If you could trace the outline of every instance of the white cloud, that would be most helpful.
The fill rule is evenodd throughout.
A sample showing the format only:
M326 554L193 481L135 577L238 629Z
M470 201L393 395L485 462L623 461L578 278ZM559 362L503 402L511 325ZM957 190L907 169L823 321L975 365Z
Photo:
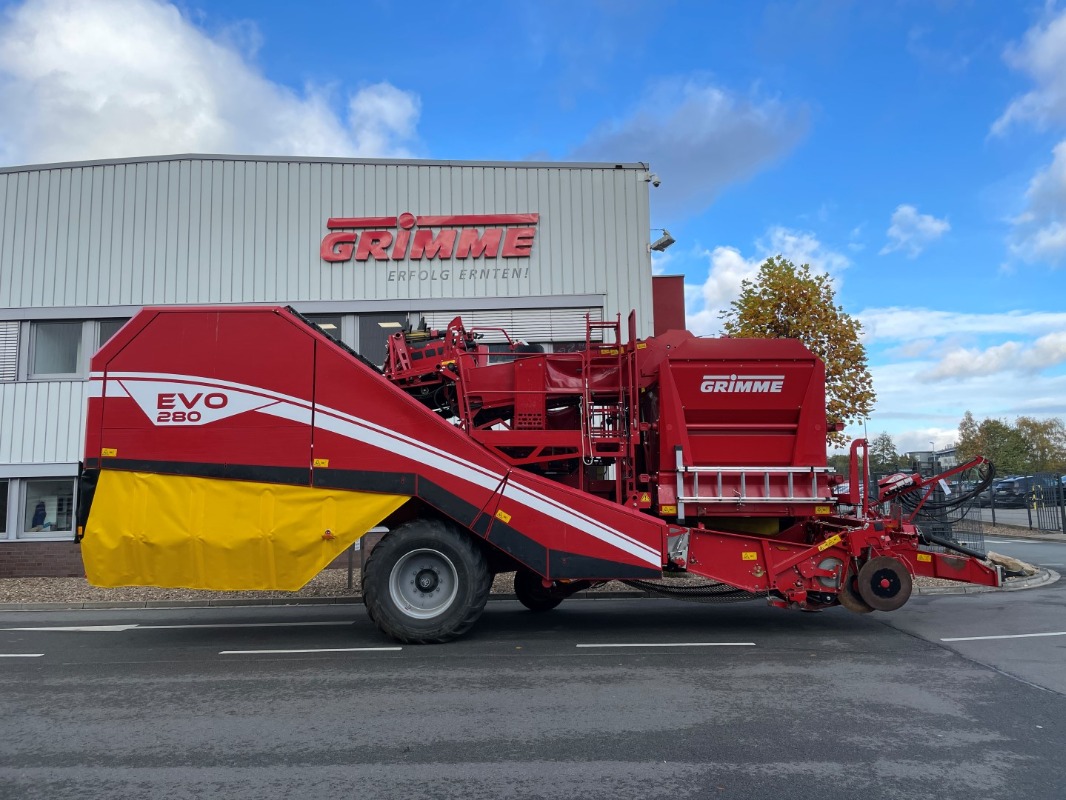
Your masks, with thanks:
M258 45L257 34L235 25L213 40L170 4L154 0L29 0L6 10L0 24L0 108L5 109L0 125L0 162L12 164L189 152L341 156L404 156L413 141L420 108L419 97L384 83L366 86L347 98L347 118L342 120L332 107L330 94L324 87L307 87L300 93L266 79L248 59Z
M865 341L913 341L927 339L936 332L944 331L956 335L965 334L982 335L986 334L1037 335L1066 330L1066 312L1037 312L1015 311L1000 313L973 313L917 308L886 307L865 309L857 314L863 326Z
M708 260L708 276L701 285L686 285L687 328L698 335L712 335L721 330L720 314L740 294L742 281L752 279L757 275L759 267L768 257L780 254L797 265L810 264L812 270L836 276L850 265L850 260L845 256L824 246L813 233L776 226L768 230L765 237L756 242L756 254L751 258L745 258L737 248L720 246L700 254Z
M1028 31L1021 43L1009 47L1003 56L1009 65L1028 74L1035 86L1031 91L1014 99L992 126L992 135L1003 135L1014 124L1029 123L1041 129L1066 123L1066 9L1056 12L1049 3L1045 20ZM1066 139L1054 148L1052 162L1035 174L1026 190L1022 212L1013 220L1014 226L1009 243L1010 256L1021 261L1043 263L1056 266L1066 261Z
M1010 248L1012 255L1028 262L1043 262L1056 265L1066 260L1066 139L1053 149L1053 162L1033 177L1026 192L1024 211L1013 221L1014 227Z
M1066 362L1066 332L1056 332L1041 337L1030 344L1013 341L1009 341L982 349L978 348L955 348L945 353L934 367L918 375L918 379L937 380L975 375L993 375L999 373L1034 373Z
M661 188L653 189L653 202L658 213L669 215L694 214L705 208L726 185L748 177L792 147L806 133L806 111L789 107L778 100L743 96L731 93L699 77L658 82L650 87L639 104L626 117L609 122L591 134L587 141L572 153L573 158L604 161L648 161L662 180Z
M1013 100L992 126L992 134L1001 135L1014 123L1025 121L1044 127L1050 123L1066 121L1066 9L1054 16L1049 13L1045 21L1028 30L1022 43L1007 47L1004 58L1011 67L1029 74L1036 85L1035 89Z
M908 257L913 258L920 254L928 245L950 230L950 225L946 219L938 219L931 215L919 213L913 205L901 204L896 209L891 218L891 224L887 232L889 242L880 250L881 255L902 250Z

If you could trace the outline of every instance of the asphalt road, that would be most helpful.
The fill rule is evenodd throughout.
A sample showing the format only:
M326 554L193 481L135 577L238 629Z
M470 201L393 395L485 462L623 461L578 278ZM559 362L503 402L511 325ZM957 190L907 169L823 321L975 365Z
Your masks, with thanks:
M841 608L813 615L770 609L757 602L720 607L663 600L570 600L549 614L532 615L513 601L493 601L475 630L461 641L434 647L400 647L377 633L358 606L324 606L0 613L0 656L0 678L0 797L7 798L399 798L848 798L1061 798L1066 784L1066 615L1066 585L1020 592L916 598L895 614L852 615Z
M1030 527L1034 530L1039 528L1040 520L1044 519L1058 533L1061 529L1061 513L1056 509L1049 509L1044 512L1042 517L1034 510L1024 508L1006 508L997 506L995 510L995 520L997 524L1001 524L1026 528ZM967 517L991 523L993 519L991 508L972 508Z

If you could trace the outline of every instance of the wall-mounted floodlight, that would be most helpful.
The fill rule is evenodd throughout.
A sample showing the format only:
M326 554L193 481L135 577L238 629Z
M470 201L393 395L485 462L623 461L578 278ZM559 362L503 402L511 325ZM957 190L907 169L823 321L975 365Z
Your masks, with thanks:
M671 236L668 230L664 229L654 229L657 230L661 230L663 235L654 242L650 244L650 251L663 252L677 241Z
M378 322L378 326L384 329L399 329L403 327L402 323L396 322Z

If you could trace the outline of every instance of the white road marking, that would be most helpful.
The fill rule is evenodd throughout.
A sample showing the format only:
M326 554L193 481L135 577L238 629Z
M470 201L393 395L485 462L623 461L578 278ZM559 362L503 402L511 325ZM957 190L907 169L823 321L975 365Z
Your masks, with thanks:
M272 649L250 650L232 650L220 651L218 655L272 654L291 654L324 653L365 652L392 652L401 651L403 647L394 647L331 648L311 649Z
M1008 635L1000 635L965 637L943 638L939 641L946 642L976 641L983 640L994 640L1007 639L1030 638L1043 637L1066 636L1066 631L1060 632L1035 633Z
M0 658L31 658L42 657L45 655L42 653L26 653L24 654L0 654Z
M101 625L99 626L63 626L41 627L19 627L7 628L1 629L7 631L55 632L120 632L139 627L136 625Z
M4 628L0 630L9 631L56 632L121 632L135 629L142 630L213 629L278 627L329 626L348 626L352 622L337 622L321 621L319 622L274 622L252 623L234 623L230 624L218 623L163 625L143 625L135 624L119 625L28 627Z
M665 647L703 647L734 646L756 646L754 642L681 642L677 643L621 643L599 644L576 644L575 647L580 648L642 648Z

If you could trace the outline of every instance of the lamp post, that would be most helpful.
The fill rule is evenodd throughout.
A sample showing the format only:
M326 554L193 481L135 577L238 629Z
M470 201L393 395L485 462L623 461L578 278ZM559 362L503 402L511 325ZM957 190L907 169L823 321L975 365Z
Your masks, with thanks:
M930 458L931 472L931 476L937 474L936 461L936 454L935 443L932 441L930 441L931 449Z

